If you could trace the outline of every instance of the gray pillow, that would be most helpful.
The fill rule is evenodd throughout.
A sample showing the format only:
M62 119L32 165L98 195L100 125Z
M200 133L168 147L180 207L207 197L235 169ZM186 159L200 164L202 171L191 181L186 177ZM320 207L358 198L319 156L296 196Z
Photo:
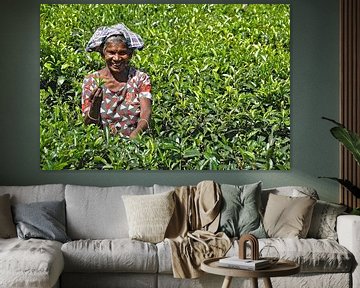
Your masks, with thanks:
M0 238L11 238L16 237L16 231L11 212L10 196L9 194L5 194L0 196Z
M337 217L345 212L347 208L345 205L331 203L324 201L318 200L314 207L310 228L308 234L308 238L323 239L328 239L337 240L336 221Z
M37 238L51 240L55 240L63 243L71 240L67 235L65 229L65 201L47 201L45 202L35 202L27 204L15 204L13 207L13 214L17 229L18 237L24 239Z
M258 238L266 238L266 234L262 222L260 214L261 181L256 183L240 186L224 184L221 185L222 198L222 207L220 217L219 231L225 232L230 237L239 237L244 234L252 234Z

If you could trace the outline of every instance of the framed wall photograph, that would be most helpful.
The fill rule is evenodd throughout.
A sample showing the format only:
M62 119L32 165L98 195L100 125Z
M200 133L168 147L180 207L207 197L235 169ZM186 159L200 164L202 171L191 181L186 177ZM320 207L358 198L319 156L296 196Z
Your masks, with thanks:
M233 170L290 170L290 4L40 4L40 169L45 170ZM115 35L113 30L121 29L128 52L127 80L112 79L112 73L122 65L119 49L113 51L106 41ZM93 108L95 98L100 96L97 108ZM141 103L150 102L150 108Z

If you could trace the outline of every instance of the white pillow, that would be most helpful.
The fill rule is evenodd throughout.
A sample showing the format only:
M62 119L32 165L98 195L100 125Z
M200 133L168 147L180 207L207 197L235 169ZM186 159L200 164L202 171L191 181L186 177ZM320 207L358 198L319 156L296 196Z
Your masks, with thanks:
M161 242L164 238L165 233L173 213L175 205L175 202L173 196L174 191L169 191L171 192L147 195L124 195L122 196L126 212L129 230L129 238L154 243Z

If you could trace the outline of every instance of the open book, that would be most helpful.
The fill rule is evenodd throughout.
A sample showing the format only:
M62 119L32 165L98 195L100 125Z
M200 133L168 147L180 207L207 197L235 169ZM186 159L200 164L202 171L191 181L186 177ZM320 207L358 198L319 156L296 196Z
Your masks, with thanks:
M272 264L269 260L265 259L254 260L250 259L241 259L237 256L232 256L234 257L223 258L219 260L219 266L225 267L242 269L253 270L263 269L268 267Z

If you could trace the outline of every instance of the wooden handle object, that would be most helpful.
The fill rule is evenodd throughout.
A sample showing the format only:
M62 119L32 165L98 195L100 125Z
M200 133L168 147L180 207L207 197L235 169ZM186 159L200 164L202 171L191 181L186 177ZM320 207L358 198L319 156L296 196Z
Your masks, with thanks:
M241 236L239 240L238 239L239 249L239 255L238 255L240 259L246 259L246 243L248 242L250 243L251 253L251 258L252 260L256 260L259 259L259 245L258 240L254 235L250 234L246 234L242 236Z

